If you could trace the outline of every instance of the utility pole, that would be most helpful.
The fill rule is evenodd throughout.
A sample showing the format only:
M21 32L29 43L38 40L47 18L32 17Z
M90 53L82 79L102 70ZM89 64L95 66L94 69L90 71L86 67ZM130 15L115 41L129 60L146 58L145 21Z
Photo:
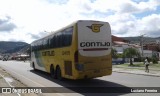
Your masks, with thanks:
M144 42L144 38L143 40L145 34L144 34L142 35L141 36L141 47L142 53L142 57L144 57L143 46Z
M143 58L143 35L141 35L141 44L142 56Z

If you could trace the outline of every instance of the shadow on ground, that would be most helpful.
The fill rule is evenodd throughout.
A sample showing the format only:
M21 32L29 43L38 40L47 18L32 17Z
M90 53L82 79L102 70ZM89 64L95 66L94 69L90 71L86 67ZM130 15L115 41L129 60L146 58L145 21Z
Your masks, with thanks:
M107 96L105 95L110 96L118 96L123 94L127 94L130 93L131 88L112 82L98 79L91 79L79 80L75 80L63 79L63 81L60 81L56 79L51 78L50 74L38 70L34 71L35 70L31 70L29 71L51 81L60 85L64 87L49 87L45 88L48 93L50 92L53 93L51 92L64 93L77 93L87 96Z

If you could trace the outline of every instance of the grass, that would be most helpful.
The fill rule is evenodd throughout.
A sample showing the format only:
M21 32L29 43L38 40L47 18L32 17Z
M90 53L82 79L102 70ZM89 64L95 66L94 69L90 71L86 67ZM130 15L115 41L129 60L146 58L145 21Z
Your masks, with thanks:
M116 65L113 65L113 69L114 67L117 68L124 68L131 69L129 68L134 69L144 69L145 65L144 66L143 62L137 62L139 63L135 62L134 61L133 66L128 66L131 64L128 63ZM160 72L160 63L158 64L151 64L149 65L149 69L154 70L159 70Z
M123 67L144 67L144 64L142 63L138 63L134 64L133 62L133 66L129 66L131 65L128 63L123 63L125 64L114 65L112 66Z
M160 64L150 64L150 67L155 69L160 70Z

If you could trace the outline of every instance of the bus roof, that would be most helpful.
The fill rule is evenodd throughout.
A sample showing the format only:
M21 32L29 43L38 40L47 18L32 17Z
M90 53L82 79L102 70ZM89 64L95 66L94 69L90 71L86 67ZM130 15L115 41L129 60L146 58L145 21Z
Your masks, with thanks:
M57 33L61 31L61 30L65 30L64 29L74 25L75 24L79 22L89 21L94 22L103 22L105 21L101 21L91 20L79 20L75 21L64 27L52 32L45 36L32 42L31 44L39 41L40 40L41 40L48 37L49 36Z

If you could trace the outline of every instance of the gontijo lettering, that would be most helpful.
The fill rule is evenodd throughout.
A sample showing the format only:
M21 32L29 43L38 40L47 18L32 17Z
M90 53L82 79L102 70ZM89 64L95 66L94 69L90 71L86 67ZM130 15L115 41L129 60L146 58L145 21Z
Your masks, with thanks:
M82 47L95 47L106 46L110 46L110 42L81 42L80 45Z

